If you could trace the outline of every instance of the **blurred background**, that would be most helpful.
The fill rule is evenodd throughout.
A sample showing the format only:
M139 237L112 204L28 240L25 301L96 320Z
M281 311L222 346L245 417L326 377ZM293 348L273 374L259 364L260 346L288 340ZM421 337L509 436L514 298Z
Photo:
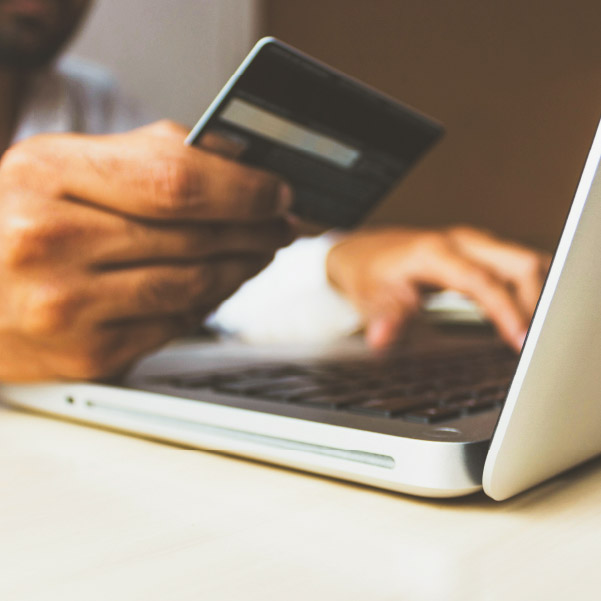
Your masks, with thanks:
M601 113L601 11L598 0L430 0L143 0L97 0L88 22L71 51L104 64L115 72L128 92L141 98L159 115L192 125L259 36L269 34L280 38L444 122L446 137L398 187L372 216L369 222L420 225L471 223L536 246L553 249L560 231Z

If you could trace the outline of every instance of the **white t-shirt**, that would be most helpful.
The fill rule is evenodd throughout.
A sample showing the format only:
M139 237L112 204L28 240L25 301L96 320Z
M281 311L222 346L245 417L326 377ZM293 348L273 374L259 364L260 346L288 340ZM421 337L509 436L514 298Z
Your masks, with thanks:
M271 265L257 276L243 285L238 292L220 306L208 321L253 343L294 342L325 342L356 331L360 325L360 317L348 300L330 286L325 273L325 260L333 241L332 236L300 239L289 247L279 251ZM121 94L113 78L101 67L73 58L61 59L53 69L38 76L32 83L31 92L23 109L13 139L13 143L39 133L54 133L75 132L97 134L123 132L146 124L154 119L140 105Z

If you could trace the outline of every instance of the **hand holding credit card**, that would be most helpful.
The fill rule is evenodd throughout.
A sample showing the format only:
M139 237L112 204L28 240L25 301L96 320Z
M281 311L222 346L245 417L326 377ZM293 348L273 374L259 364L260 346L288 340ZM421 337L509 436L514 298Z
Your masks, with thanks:
M185 143L229 156L245 164L276 173L290 183L294 191L293 212L304 220L332 227L349 228L361 222L441 135L444 130L438 123L406 106L272 38L265 38L259 41L190 133Z

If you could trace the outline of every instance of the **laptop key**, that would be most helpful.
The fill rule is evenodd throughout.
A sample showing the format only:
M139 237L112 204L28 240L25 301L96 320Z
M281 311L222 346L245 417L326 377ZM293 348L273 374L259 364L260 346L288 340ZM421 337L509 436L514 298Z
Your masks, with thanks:
M431 381L427 383L421 383L413 385L409 385L407 388L407 391L414 396L438 396L440 388L435 382Z
M414 360L387 358L370 361L350 361L298 364L277 363L206 374L185 374L163 377L160 382L184 388L208 388L223 394L250 397L273 402L317 407L384 418L402 418L423 423L432 423L495 408L504 401L510 381L508 374L515 363L514 356L496 353L490 354L475 354L458 357L448 356L428 357Z
M357 402L360 400L356 395L354 396L348 394L342 395L333 395L321 394L323 395L306 396L298 400L297 404L305 406L310 406L324 408L336 409L345 408L349 405Z
M466 413L472 413L493 408L497 406L497 403L494 399L488 398L479 399L481 398L472 397L474 398L468 398L443 405L446 408L456 410Z
M467 402L473 399L477 398L477 396L472 389L464 389L462 390L452 390L442 396L442 403L446 406L450 405L454 405L463 402Z
M484 398L480 399L475 399L470 402L466 402L463 407L469 415L471 414L487 410L492 409L499 406L498 401L492 398Z
M192 377L170 376L153 379L156 382L177 388L192 389L211 388L215 381L214 376L206 375L207 376Z
M500 377L490 378L483 380L479 387L479 390L481 393L503 391L507 391L510 385L511 381L510 377L504 376L506 377Z
M345 408L350 411L365 414L382 417L392 417L396 415L402 414L412 409L424 408L433 404L431 399L409 397L392 399L388 398L373 397L351 405Z
M259 393L267 387L271 386L271 381L263 379L243 379L241 380L234 380L216 384L212 387L215 391L228 394L241 395L253 395Z
M318 393L323 394L323 388L318 386L310 386L298 387L281 387L267 388L257 391L256 397L259 398L269 400L285 402L293 402L303 398L304 396Z

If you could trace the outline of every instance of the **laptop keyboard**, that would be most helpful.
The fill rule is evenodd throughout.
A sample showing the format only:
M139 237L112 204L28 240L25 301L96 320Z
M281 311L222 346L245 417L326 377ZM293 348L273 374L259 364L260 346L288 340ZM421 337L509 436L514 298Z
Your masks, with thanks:
M504 401L517 363L517 355L505 348L488 348L459 354L433 355L409 359L390 356L377 359L300 364L271 364L199 375L189 374L160 379L171 387L197 390L204 389L231 396L249 397L276 403L288 403L392 419L399 419L426 424L446 421L500 407Z

